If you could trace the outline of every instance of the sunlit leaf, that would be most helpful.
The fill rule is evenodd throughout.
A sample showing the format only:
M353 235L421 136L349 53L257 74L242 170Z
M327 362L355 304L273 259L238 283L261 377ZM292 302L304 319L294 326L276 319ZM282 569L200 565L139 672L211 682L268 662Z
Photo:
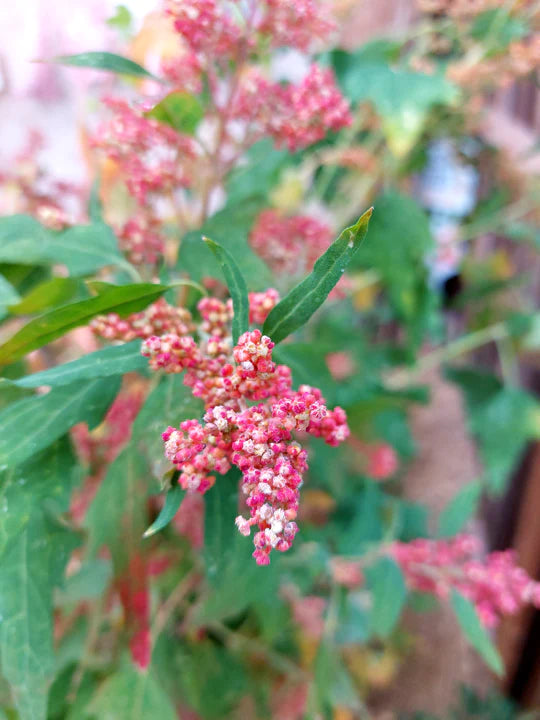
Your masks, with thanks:
M29 352L43 346L64 335L70 330L88 324L95 316L113 312L123 316L142 310L168 290L168 286L148 283L135 284L113 287L97 296L58 308L32 320L0 347L0 364L7 364L21 358Z

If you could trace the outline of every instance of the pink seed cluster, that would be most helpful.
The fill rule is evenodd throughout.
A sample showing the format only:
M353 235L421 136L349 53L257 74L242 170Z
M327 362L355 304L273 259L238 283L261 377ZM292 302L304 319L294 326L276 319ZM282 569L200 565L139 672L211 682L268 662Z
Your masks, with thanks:
M327 11L328 5L316 0L260 0L245 4L224 2L219 0L167 0L165 7L168 14L172 17L175 30L180 34L192 53L201 58L218 58L226 62L237 57L246 46L251 49L260 46L280 47L286 45L305 51L312 49L315 43L326 40L335 27Z
M292 84L282 90L281 97L280 113L270 127L270 133L275 139L278 146L285 146L292 152L306 147L323 139L330 130L337 131L352 124L352 119L348 102L337 88L332 71L313 64L303 81L296 85Z
M337 88L332 70L312 64L306 76L298 83L283 84L268 80L258 68L251 68L244 74L230 111L231 119L245 124L248 130L247 136L254 141L266 135L272 137L278 147L285 147L292 152L305 148L323 139L329 131L337 131L350 125L352 120L348 102Z
M303 274L311 269L315 261L328 247L333 237L332 231L329 226L310 216L302 215L284 216L274 209L267 209L260 213L251 232L249 240L252 248L269 266L276 273L295 275Z
M170 333L176 336L184 336L192 332L194 328L191 315L186 309L172 306L165 299L161 298L141 312L132 314L126 318L121 318L117 313L112 313L102 316L98 316L91 321L90 326L94 334L109 340L120 340L126 342L139 338L144 339L152 335Z
M295 439L297 433L308 433L335 447L349 436L345 412L339 407L329 411L319 390L308 386L293 390L291 372L287 366L274 364L272 357L274 343L259 330L243 333L235 347L231 347L230 334L231 311L228 304L215 299L203 299L198 308L202 318L198 343L190 336L179 337L172 334L148 337L143 343L142 352L149 360L152 368L174 373L186 370L184 382L204 401L206 411L202 422L187 419L177 428L169 427L163 434L166 458L180 471L179 483L188 491L204 493L215 483L215 474L224 474L234 465L242 472L242 490L250 517L238 516L235 523L242 534L248 536L253 526L258 527L254 537L254 556L258 564L267 565L273 548L282 552L289 549L297 531L296 519L303 474L307 468L307 453ZM264 319L261 304L266 297L274 301L277 294L269 291L256 296L254 305L259 319Z
M130 218L121 228L118 235L120 249L124 252L131 263L137 265L155 265L164 253L165 247L164 235L161 231L162 224L153 215L139 211L136 215Z
M117 98L107 98L103 101L111 111L112 117L102 125L92 139L92 145L102 151L107 157L116 162L130 192L140 205L144 206L152 193L165 194L183 186L189 185L189 177L185 170L185 160L195 158L195 146L192 138L178 132L168 125L162 123L144 114L149 107L134 107L124 100Z
M452 589L459 591L474 604L484 625L491 627L496 625L502 615L516 613L524 604L531 603L540 608L540 584L531 579L525 571L517 565L515 553L511 551L493 552L483 560L478 558L479 551L477 538L467 535L461 535L449 540L438 540L418 539L408 543L393 543L391 553L400 566L410 587L415 590L431 593L441 598L447 597Z

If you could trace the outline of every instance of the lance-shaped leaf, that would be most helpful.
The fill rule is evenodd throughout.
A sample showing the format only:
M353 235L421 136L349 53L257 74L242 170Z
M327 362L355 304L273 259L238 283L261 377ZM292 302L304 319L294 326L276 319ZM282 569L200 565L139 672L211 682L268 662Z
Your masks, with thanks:
M474 606L471 602L456 590L452 590L451 597L451 604L462 630L470 643L478 652L493 672L500 676L504 675L504 666L501 658L497 650L493 644L486 630L482 624Z
M181 133L193 135L197 127L204 115L204 109L201 103L197 97L186 92L173 92L168 95L150 110L145 115L171 127Z
M74 361L53 367L43 371L9 382L20 387L62 386L81 381L123 374L129 372L145 370L148 364L148 360L141 355L141 340L136 340L122 345L108 347L88 354Z
M53 589L61 583L65 566L71 552L78 542L78 537L58 523L48 506L52 501L58 514L67 510L71 491L75 479L74 462L68 440L64 438L42 454L16 468L1 473L0 498L3 507L2 528L0 535L0 561L2 568L2 581L0 585L0 647L2 674L11 685L20 720L45 720L47 713L47 691L55 666L53 647Z
M6 466L13 467L49 445L64 434L74 425L80 422L86 422L91 427L95 427L100 421L117 393L120 383L119 378L113 377L85 383L78 383L55 389L44 395L36 395L22 399L8 406L0 412L0 467Z
M147 283L136 284L113 287L95 297L60 307L32 320L0 347L0 364L7 364L17 360L29 352L49 343L77 327L88 324L92 318L100 314L114 312L122 316L142 310L168 290L169 286Z
M239 336L249 328L249 306L247 286L243 276L234 259L230 253L217 243L206 237L203 237L204 242L212 251L216 257L221 268L229 290L233 303L233 309L232 334L234 344L237 344Z
M157 518L145 532L143 536L145 538L152 536L167 526L175 516L179 508L186 491L178 485L176 485L170 489L169 489L165 497L165 502Z
M26 315L35 313L51 307L57 306L73 298L79 289L83 286L81 281L71 278L56 277L39 284L17 302L9 306L9 312L14 315Z
M142 78L150 78L158 82L163 82L139 64L129 59L113 53L97 51L91 51L79 54L59 56L54 57L51 62L63 65L107 71L130 76Z
M322 304L342 276L348 264L358 249L367 232L368 224L372 214L373 208L369 208L359 219L356 224L345 229L338 238L315 263L312 273L288 293L272 310L264 323L263 332L271 338L274 342L278 343L307 322L312 315Z
M370 626L373 633L379 637L386 637L391 633L398 621L407 596L407 591L403 575L400 568L391 558L383 557L365 571L369 587L373 595L373 599L370 620Z

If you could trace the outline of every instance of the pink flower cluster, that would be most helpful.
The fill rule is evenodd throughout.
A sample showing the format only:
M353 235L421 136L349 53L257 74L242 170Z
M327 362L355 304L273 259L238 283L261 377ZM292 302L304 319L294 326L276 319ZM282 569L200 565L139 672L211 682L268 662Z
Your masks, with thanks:
M165 241L161 229L161 223L149 213L145 213L140 211L123 225L118 234L119 245L121 250L125 253L130 262L136 265L146 264L155 265L163 254L165 249Z
M254 68L245 73L230 112L232 119L246 123L248 130L247 135L253 141L265 135L272 137L279 148L285 146L291 153L306 147L323 139L329 131L337 131L350 125L352 120L348 102L343 96L336 85L332 71L313 63L304 79L297 84L283 85L269 80Z
M145 115L149 107L133 107L124 100L116 98L108 98L103 101L113 113L111 119L101 125L91 142L93 147L97 148L118 165L129 191L141 206L145 206L151 194L157 192L163 194L189 184L189 177L185 171L185 160L195 158L195 146L191 137L179 133L171 127Z
M332 229L315 218L303 215L284 216L274 209L267 209L260 213L252 230L249 239L250 244L254 251L264 260L275 273L291 275L303 275L312 268L315 261L328 247L333 237Z
M540 583L533 581L524 570L517 565L515 554L511 551L490 553L484 560L478 559L478 542L473 536L462 535L449 540L438 540L418 539L408 543L393 543L391 553L402 569L409 585L412 589L434 594L441 598L447 597L452 589L459 591L474 604L483 623L489 627L495 626L502 615L516 613L523 604L531 603L540 608Z
M307 453L293 437L293 433L308 433L335 447L349 435L345 412L339 407L329 411L319 389L305 386L293 391L291 373L287 366L277 365L272 360L273 342L258 330L244 333L233 349L230 340L230 310L227 304L215 299L204 299L198 306L202 319L199 344L190 336L181 337L170 334L150 337L143 343L142 352L149 360L152 368L174 373L186 370L185 382L204 402L206 410L202 424L195 420L183 421L178 429L170 427L163 433L166 457L181 471L179 482L187 491L204 493L215 483L215 473L224 474L234 465L242 471L242 489L250 518L240 516L235 520L239 531L247 536L255 525L259 528L254 537L254 557L259 565L268 564L271 550L285 551L290 548L297 530L295 520L298 510L299 490L307 464ZM263 321L260 293L256 298L257 318Z
M166 12L172 17L175 29L181 36L193 54L204 59L212 58L224 62L234 59L247 47L252 49L258 45L276 47L287 45L305 51L312 49L315 43L327 40L335 25L328 13L325 3L314 0L256 0L245 4L224 2L219 0L166 0Z
M139 338L144 339L156 334L172 333L176 336L186 336L194 330L191 315L188 310L171 306L165 299L161 298L141 312L132 314L126 318L122 318L114 312L104 316L98 316L91 321L90 327L95 334L108 340L119 340L126 342Z
M337 131L352 124L352 119L348 102L337 88L332 71L314 64L304 79L297 85L292 84L282 89L279 110L269 129L278 146L285 146L292 152L306 147L323 139L330 130Z
M316 41L325 41L336 27L328 12L328 3L320 2L316 0L266 0L266 12L259 27L259 32L268 35L274 47L289 46L304 51L310 50Z

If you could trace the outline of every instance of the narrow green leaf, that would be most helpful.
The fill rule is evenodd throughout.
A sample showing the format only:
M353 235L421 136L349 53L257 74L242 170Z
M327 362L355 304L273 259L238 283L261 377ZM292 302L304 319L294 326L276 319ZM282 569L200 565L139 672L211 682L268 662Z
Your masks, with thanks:
M99 423L118 391L120 382L118 378L107 378L86 383L77 383L61 388L56 388L44 395L35 395L18 401L8 406L0 412L0 468L7 466L13 467L49 445L64 434L74 425L80 422L86 422L91 427L95 427Z
M483 486L481 482L476 481L468 484L462 488L448 504L441 513L439 518L438 537L450 537L460 532L469 520L476 512L481 497Z
M18 302L9 306L9 313L16 315L23 315L32 314L50 307L59 305L69 300L74 296L81 285L77 280L70 278L52 278L35 287Z
M338 238L315 263L312 273L288 293L288 295L275 306L264 323L263 332L271 338L274 342L278 343L307 322L311 316L322 304L342 276L347 265L358 249L367 232L369 222L374 208L370 208L359 219L356 224L344 230Z
M366 577L372 593L372 606L370 618L370 628L378 636L384 638L391 633L399 619L407 597L407 591L403 575L395 561L388 557L383 557L366 570Z
M20 720L44 720L47 716L47 692L55 666L53 647L53 589L61 583L65 566L73 548L78 544L78 537L55 521L46 510L45 504L53 499L59 512L67 510L71 491L77 475L68 439L64 438L42 454L18 467L0 473L0 501L3 507L0 540L0 561L2 569L2 581L0 585L0 658L2 674L11 685Z
M76 382L123 374L129 372L145 370L149 362L141 354L141 340L136 340L122 345L108 347L88 354L78 359L10 382L20 387L61 386Z
M114 287L94 297L58 308L32 320L0 347L0 364L12 363L29 352L49 343L77 327L88 324L92 318L100 314L114 312L122 316L142 310L168 290L169 286L147 283L141 283Z
M185 491L178 485L176 485L168 491L165 498L165 502L157 518L154 522L144 533L143 537L147 538L155 534L167 526L177 513L185 493Z
M493 672L500 676L504 675L504 666L500 655L491 640L486 630L482 624L473 604L456 590L452 590L451 597L451 604L460 625L465 635L470 643L482 657Z
M234 259L230 253L217 243L204 236L203 240L215 256L223 272L233 303L233 310L232 333L234 345L236 344L240 335L248 329L249 325L249 306L247 286L243 276Z
M139 64L129 59L110 52L91 51L84 53L72 55L57 56L53 58L49 62L70 66L88 68L112 72L124 75L129 75L135 77L150 78L158 82L162 83L163 81L152 74Z
M201 103L197 97L186 92L173 92L164 97L153 109L144 114L145 116L156 120L171 127L181 133L193 135L204 115L204 109Z

